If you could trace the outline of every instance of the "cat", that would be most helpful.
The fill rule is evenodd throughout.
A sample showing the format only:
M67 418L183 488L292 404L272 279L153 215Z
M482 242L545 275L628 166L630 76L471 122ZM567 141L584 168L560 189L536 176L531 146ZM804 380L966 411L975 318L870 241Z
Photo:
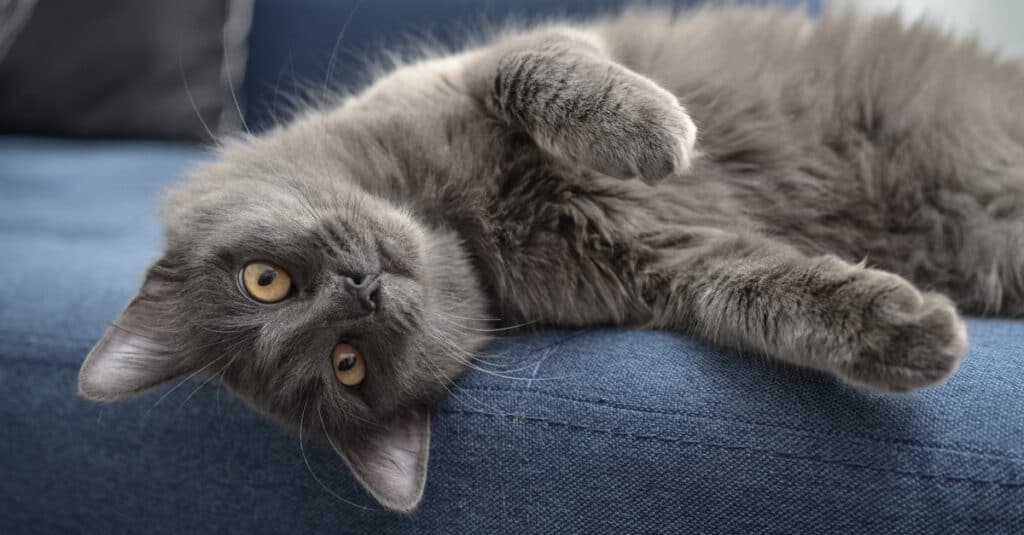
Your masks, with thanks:
M1018 317L1024 308L1024 69L921 23L906 28L897 17L867 18L851 13L827 13L813 21L800 12L732 7L678 13L647 8L588 23L552 23L496 34L483 45L398 66L334 107L310 109L262 134L226 140L213 161L201 164L165 195L165 251L149 269L139 293L89 354L80 371L80 394L100 402L127 398L173 378L210 372L251 405L289 428L318 436L337 451L371 495L390 510L412 511L422 499L429 455L429 408L491 338L493 321L573 327L601 324L688 332L719 344L830 373L844 381L886 392L903 392L940 383L956 370L968 344L960 312Z

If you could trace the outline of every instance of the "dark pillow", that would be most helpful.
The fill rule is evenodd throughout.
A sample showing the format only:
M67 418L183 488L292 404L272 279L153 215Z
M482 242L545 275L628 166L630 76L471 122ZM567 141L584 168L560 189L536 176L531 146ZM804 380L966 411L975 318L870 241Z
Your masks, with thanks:
M21 30L25 23L35 4L35 0L0 0L0 61L9 49L15 38Z
M251 0L38 0L0 62L0 132L99 137L139 137L196 140L210 137L208 131L220 133L237 125L239 118L230 87L240 87L246 59L246 39L251 13Z

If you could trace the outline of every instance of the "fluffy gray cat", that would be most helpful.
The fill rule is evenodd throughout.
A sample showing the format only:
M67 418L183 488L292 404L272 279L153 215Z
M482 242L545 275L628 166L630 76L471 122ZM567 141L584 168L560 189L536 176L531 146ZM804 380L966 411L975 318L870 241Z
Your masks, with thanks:
M263 134L225 142L217 160L198 167L165 197L165 252L151 267L139 293L89 355L80 372L80 393L93 400L120 400L179 376L213 372L248 403L288 427L320 436L342 456L369 492L388 508L409 512L422 498L429 446L428 408L486 344L494 324L484 318L570 327L603 324L682 331L890 393L937 384L955 371L966 348L965 330L955 307L972 314L1024 315L1024 70L921 24L905 29L897 19L828 14L816 21L774 10L731 8L682 14L640 10L589 25L549 25L500 35L485 46L401 66L331 109L312 110Z

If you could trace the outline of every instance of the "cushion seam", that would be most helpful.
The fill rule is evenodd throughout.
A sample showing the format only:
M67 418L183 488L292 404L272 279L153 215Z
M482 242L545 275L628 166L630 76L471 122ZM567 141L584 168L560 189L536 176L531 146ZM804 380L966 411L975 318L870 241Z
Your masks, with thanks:
M691 446L706 446L725 450L753 452L788 459L795 459L886 473L890 473L922 479L936 479L954 482L962 482L994 485L1014 489L1024 487L1024 482L1000 480L981 479L943 474L904 470L839 459L833 459L810 455L777 451L749 446L724 444L656 434L634 433L581 425L547 418L520 414L501 414L470 410L445 408L443 412L455 414L480 415L497 418L522 420L537 424L580 430L593 433L625 437L637 440L663 442Z
M710 415L695 412L667 411L625 405L613 402L602 402L553 394L537 391L523 391L493 387L474 387L460 386L459 389L498 392L510 394L521 394L526 393L559 400L613 408L657 415L701 418L716 421L725 421L761 427L773 428L815 436L850 438L875 441L888 444L928 448L956 453L983 455L1017 462L1022 458L1012 453L993 450L984 450L956 445L956 447L913 441L888 439L867 435L854 435L843 433L813 431L784 425L755 422L729 416ZM16 363L57 367L73 370L78 369L82 363L43 359L34 359L0 354L0 360ZM572 335L542 348L555 347L567 341Z
M721 421L727 421L762 427L774 428L811 435L870 440L888 444L929 448L959 453L967 453L990 456L1013 460L1022 460L1024 457L1011 452L996 450L988 450L954 443L944 444L910 440L901 440L871 435L859 435L846 433L815 431L782 424L759 422L733 416L711 415L694 411L673 411L626 405L621 403L580 398L549 393L540 391L518 390L496 387L460 386L464 390L491 391L512 394L523 394L540 395L548 398L632 411L650 414L670 416L693 417Z

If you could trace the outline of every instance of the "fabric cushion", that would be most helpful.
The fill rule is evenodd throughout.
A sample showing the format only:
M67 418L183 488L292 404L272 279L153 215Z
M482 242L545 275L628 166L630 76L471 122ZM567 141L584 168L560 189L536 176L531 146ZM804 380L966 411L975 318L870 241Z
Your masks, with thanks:
M99 137L145 137L194 140L209 137L208 131L226 131L238 124L238 114L231 88L241 86L252 0L196 0L167 2L163 0L91 0L87 2L64 2L57 0L39 0L5 56L0 57L0 132Z
M0 139L0 248L5 254L0 312L0 533L283 533L433 532L438 533L615 532L1011 532L1024 524L1024 321L970 320L971 351L959 373L945 385L909 396L886 397L845 386L825 376L723 351L679 334L597 328L578 331L544 331L505 338L493 345L436 411L428 484L421 510L411 515L387 513L365 495L333 452L277 428L202 376L113 406L91 404L75 396L76 370L90 347L135 291L147 262L158 253L159 242L154 213L158 191L205 151L186 145Z

